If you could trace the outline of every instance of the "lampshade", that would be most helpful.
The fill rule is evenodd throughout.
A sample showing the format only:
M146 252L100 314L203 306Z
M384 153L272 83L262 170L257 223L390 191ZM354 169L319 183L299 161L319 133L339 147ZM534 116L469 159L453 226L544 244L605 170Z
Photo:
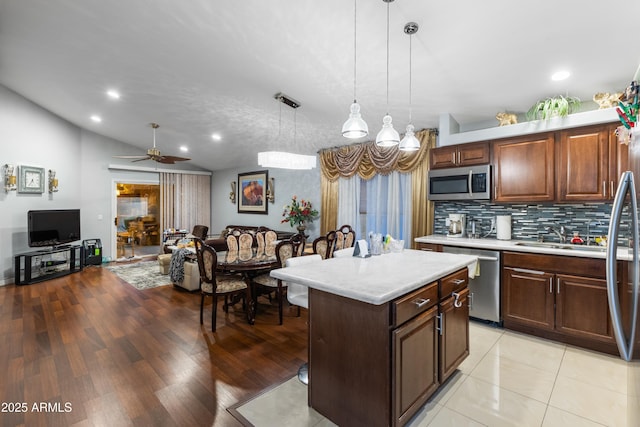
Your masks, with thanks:
M342 131L342 135L348 138L354 139L363 137L368 135L368 127L366 123L362 118L360 112L360 105L356 102L351 104L350 110L351 112L347 121L343 124Z
M399 144L400 139L399 134L394 128L392 122L392 117L388 114L383 117L383 125L381 131L377 134L376 139L376 145L384 147L390 147Z
M301 170L302 169L311 169L316 167L316 157L314 156L295 154L296 153L269 151L271 152L258 152L258 164L263 167L272 168L295 169Z
M415 151L419 150L420 146L419 140L415 136L414 131L414 127L412 124L408 124L406 130L406 132L403 138L399 144L399 151Z

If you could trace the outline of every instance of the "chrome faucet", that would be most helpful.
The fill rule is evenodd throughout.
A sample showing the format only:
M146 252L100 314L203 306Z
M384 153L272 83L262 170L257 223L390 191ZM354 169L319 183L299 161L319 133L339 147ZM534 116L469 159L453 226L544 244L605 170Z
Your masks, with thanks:
M595 220L593 221L589 221L587 224L587 235L586 244L589 245L591 244L591 238L590 229L591 225L600 226L603 224L599 221Z
M554 233L559 237L560 243L566 243L566 230L564 226L560 226L559 231L552 227L546 227L546 231L548 232L552 232Z

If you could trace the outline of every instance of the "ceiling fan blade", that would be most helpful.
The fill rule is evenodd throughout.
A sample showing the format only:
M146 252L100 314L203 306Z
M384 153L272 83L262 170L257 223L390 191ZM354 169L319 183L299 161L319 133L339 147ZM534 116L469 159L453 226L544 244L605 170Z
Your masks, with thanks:
M152 159L153 158L149 156L145 156L145 157L134 159L136 160L132 160L132 162L136 162L148 160Z
M145 159L149 157L146 155L122 155L120 156L113 156L114 158L129 159Z
M162 161L160 160L158 160L164 163L167 162L173 163L177 161L187 161L192 159L188 158L187 158L175 156L163 156L165 155L161 156Z

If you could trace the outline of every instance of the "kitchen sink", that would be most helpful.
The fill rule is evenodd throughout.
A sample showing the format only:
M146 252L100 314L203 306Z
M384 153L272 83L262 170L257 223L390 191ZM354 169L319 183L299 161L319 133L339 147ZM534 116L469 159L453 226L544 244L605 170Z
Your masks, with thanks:
M520 246L532 247L549 248L559 249L574 250L582 251L599 252L606 252L606 247L600 246L596 246L576 245L559 243L547 242L516 242L515 245Z

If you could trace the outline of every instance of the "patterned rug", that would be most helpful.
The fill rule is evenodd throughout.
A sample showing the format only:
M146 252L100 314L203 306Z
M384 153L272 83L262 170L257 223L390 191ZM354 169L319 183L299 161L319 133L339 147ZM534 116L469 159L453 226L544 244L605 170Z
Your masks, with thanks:
M105 267L109 270L115 273L121 279L137 289L142 290L172 284L169 275L164 275L159 272L158 260L146 261L129 264L112 266Z

